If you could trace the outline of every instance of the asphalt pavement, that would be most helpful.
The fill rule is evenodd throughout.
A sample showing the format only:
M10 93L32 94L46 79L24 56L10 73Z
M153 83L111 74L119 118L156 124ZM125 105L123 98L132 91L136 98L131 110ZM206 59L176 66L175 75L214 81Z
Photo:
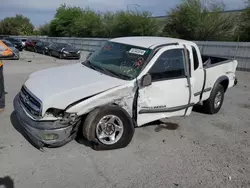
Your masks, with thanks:
M21 60L11 60L5 61L4 69L6 90L6 111L0 114L0 187L14 188L102 188L106 187L131 188L172 188L225 187L235 188L240 187L250 187L250 72L236 72L239 82L237 86L228 90L225 96L225 101L219 114L209 115L193 111L189 117L181 118L163 119L162 123L152 124L136 129L134 137L130 145L122 149L110 151L95 151L86 144L73 141L63 147L51 149L47 148L42 152L33 147L19 131L13 111L13 99L30 73L41 69L69 64L78 63L80 60L61 60L47 56L24 51L20 53Z

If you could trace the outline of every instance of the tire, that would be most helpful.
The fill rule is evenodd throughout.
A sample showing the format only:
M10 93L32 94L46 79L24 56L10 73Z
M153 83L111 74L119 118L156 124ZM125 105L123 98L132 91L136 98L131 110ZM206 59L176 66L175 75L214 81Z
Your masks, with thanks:
M52 55L51 51L48 51L48 55L52 57Z
M21 57L17 54L14 55L14 60L19 60L20 58Z
M134 133L134 125L132 120L128 113L125 110L118 106L114 105L106 105L108 106L101 107L96 109L89 113L85 120L83 124L82 131L83 136L89 141L94 144L93 145L93 149L96 150L111 150L126 147L131 141L133 137ZM116 118L116 124L118 124L122 122L122 126L118 126L118 130L111 122L111 125L106 123L102 125L109 127L105 129L103 129L104 131L100 131L101 125L98 125L100 120L106 116L112 116ZM115 139L115 141L109 140L109 139L108 134L99 134L100 132L104 133L105 131L109 131L110 137L112 137L112 135L116 135L116 133L118 133ZM105 135L106 138L108 138L108 141L105 141L105 138L101 139L99 135ZM123 127L122 131L120 128Z
M225 94L224 87L220 84L218 84L212 91L209 99L205 101L204 100L203 107L205 112L209 114L215 114L219 112L223 103L224 99L224 92ZM219 96L221 97L218 97Z

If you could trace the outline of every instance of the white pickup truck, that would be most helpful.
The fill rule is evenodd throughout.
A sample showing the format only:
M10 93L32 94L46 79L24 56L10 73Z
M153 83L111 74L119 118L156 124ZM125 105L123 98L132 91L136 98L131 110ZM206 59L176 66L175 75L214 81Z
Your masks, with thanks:
M89 56L84 62L42 70L31 74L22 87L20 93L14 98L14 106L16 114L23 128L35 145L40 148L45 147L58 147L67 143L76 137L77 133L81 133L97 150L106 150L126 147L131 141L134 134L134 128L164 118L176 116L189 116L195 104L201 104L209 114L216 114L222 106L225 92L236 84L236 73L237 61L214 57L202 56L197 45L193 42L171 38L157 37L122 37L109 40L98 50Z

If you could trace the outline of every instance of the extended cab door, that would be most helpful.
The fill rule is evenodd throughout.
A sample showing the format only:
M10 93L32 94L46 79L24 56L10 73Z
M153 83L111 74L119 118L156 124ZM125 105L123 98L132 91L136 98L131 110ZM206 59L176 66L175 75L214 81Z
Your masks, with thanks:
M202 59L201 56L200 51L197 45L192 45L191 48L190 61L191 73L192 71L191 77L192 89L194 97L194 103L198 103L201 99L202 95L202 92L205 93L211 90L211 88L206 88L205 85L206 80L205 79L205 73L203 67Z
M190 64L188 55L188 51L191 51L189 45L185 49L183 45L174 45L162 48L152 59L147 67L142 73L142 75L149 73L152 78L152 84L148 86L144 87L140 86L139 90L138 103L137 101L138 106L137 110L138 114L137 119L138 126L160 119L173 116L182 116L190 114L193 104L194 99L188 71L190 70L189 66Z

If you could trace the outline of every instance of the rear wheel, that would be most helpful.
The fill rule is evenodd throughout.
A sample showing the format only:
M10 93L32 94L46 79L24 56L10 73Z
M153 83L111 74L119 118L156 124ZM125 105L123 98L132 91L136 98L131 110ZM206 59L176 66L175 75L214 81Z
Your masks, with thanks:
M126 147L131 141L134 134L134 125L131 118L126 111L118 106L112 105L101 107L91 112L87 117L84 122L82 132L84 137L89 141L93 143L93 148L96 150L108 150L122 148Z
M219 112L223 103L224 99L224 87L220 84L218 84L213 90L211 94L209 99L205 101L204 101L203 105L205 112L209 113L210 114L215 114Z

